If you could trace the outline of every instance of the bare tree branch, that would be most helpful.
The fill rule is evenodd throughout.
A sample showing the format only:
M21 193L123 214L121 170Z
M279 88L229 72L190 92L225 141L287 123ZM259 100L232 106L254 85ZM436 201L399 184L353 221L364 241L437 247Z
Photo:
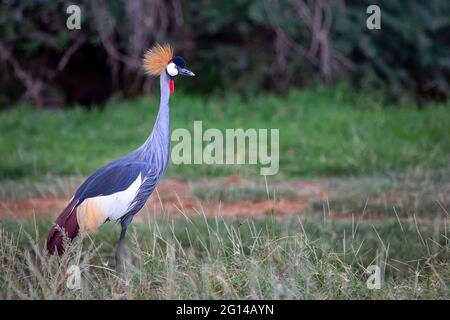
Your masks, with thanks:
M76 39L66 52L64 54L58 64L57 69L59 72L63 71L65 67L74 53L83 45L88 38L87 34L83 33L82 35L76 38Z
M279 72L286 69L288 48L294 50L308 60L311 64L319 69L321 75L326 83L330 83L340 72L342 68L351 70L355 67L353 63L333 49L330 37L330 33L332 22L331 6L327 0L306 1L302 0L288 0L295 13L302 23L311 33L308 51L284 30L284 28L277 22L276 17L283 16L280 12L280 5L278 0L265 0L265 6L266 12L270 23L275 33L275 43L276 57L274 63L274 68ZM345 7L342 1L341 8Z
M42 104L42 98L43 82L40 80L33 77L31 73L22 68L19 62L17 61L12 53L13 50L11 46L7 47L7 46L0 42L0 51L2 55L2 59L8 62L13 68L15 74L18 79L22 82L26 89L26 91L23 96L23 98L31 97L40 107Z

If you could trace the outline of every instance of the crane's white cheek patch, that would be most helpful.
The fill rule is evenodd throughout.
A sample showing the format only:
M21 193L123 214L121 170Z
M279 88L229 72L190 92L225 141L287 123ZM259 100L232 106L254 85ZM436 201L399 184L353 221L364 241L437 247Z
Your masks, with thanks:
M95 229L106 221L107 217L111 220L116 220L122 217L126 213L129 206L134 199L142 182L141 174L126 190L109 195L86 199L77 209L77 218L80 229L80 232L87 232Z
M172 62L168 64L166 68L167 72L170 76L174 76L178 75L178 70L173 62Z

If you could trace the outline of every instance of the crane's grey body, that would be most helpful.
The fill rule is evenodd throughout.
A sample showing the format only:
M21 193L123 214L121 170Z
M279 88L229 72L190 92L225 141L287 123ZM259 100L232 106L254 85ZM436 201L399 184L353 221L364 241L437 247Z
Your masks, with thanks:
M169 76L165 73L160 75L161 99L158 114L151 134L142 146L128 154L104 166L91 175L79 188L76 193L74 198L81 204L85 199L110 195L127 190L134 181L140 176L142 182L136 194L131 195L135 197L129 199L129 204L125 211L118 217L112 217L108 216L106 220L115 220L120 219L123 225L128 225L131 221L133 217L144 205L165 173L169 160L170 138Z
M163 72L160 76L160 86L161 96L159 110L152 132L142 146L128 154L106 165L95 172L82 184L76 192L73 200L77 201L78 205L82 205L83 201L90 200L96 201L101 207L104 196L110 196L107 201L124 201L128 203L125 210L120 210L111 217L111 212L107 212L101 223L112 220L120 220L122 229L116 256L116 265L120 269L121 259L121 253L126 230L133 218L145 204L159 182L164 175L169 161L170 139L170 109L169 105L170 95L169 82L170 76ZM136 192L125 192L139 179L140 184ZM121 198L113 198L121 193Z

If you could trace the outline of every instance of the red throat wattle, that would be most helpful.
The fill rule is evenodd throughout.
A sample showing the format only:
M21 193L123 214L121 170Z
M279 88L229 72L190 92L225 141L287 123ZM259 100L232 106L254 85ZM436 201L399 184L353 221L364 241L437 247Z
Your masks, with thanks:
M174 80L172 79L170 80L169 81L170 93L174 93L175 88L174 87Z

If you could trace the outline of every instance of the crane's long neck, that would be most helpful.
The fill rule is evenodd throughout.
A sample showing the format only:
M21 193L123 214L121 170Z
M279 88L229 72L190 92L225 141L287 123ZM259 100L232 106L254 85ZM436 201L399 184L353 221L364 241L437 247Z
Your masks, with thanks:
M169 157L170 139L170 115L169 104L170 96L169 77L164 71L160 77L160 91L161 93L159 110L152 132L142 147L142 153L141 155L144 161L149 161L152 157L160 165L160 169L164 171L167 165Z

